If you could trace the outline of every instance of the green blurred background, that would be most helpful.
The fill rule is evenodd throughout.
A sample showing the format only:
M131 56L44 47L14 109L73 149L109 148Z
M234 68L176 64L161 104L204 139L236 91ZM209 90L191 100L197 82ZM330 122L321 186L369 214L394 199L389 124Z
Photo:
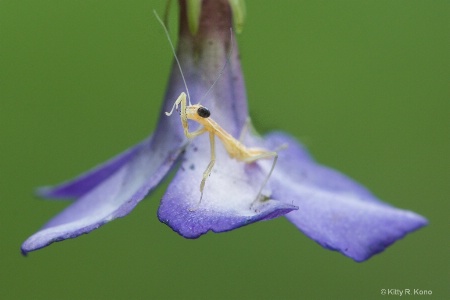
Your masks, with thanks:
M243 33L238 37L252 116L260 132L279 129L289 132L304 142L318 161L342 171L370 188L376 195L395 206L412 210L429 218L430 225L398 242L383 253L360 265L335 252L325 250L302 234L284 218L256 224L223 234L208 234L197 240L186 240L158 221L155 213L166 186L161 186L129 215L80 238L61 242L22 258L19 244L69 203L38 200L32 190L39 185L55 184L79 174L140 141L154 130L172 59L166 39L151 10L164 11L164 1L17 1L0 0L0 238L0 299L301 299L378 299L382 288L432 290L434 299L449 298L449 248L450 140L449 136L450 56L450 1L291 1L277 2L247 1L248 15ZM177 9L173 7L171 15L172 35L176 36Z

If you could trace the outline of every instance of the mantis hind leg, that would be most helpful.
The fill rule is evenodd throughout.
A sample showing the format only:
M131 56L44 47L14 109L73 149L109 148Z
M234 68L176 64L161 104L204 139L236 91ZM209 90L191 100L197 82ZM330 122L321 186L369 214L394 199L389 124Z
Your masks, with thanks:
M209 133L210 143L211 159L205 171L204 171L202 180L200 186L200 191L201 195L198 203L196 207L188 209L190 210L188 211L193 211L197 210L201 203L205 186L206 180L209 176L210 175L215 163L216 158L215 155L215 144L214 133L211 132Z
M258 192L258 193L250 206L252 208L259 200L261 196L262 192L268 181L274 169L278 159L278 152L266 152L259 155L253 157L245 161L248 162L253 162L260 159L269 158L273 157L273 162L270 170L263 182Z

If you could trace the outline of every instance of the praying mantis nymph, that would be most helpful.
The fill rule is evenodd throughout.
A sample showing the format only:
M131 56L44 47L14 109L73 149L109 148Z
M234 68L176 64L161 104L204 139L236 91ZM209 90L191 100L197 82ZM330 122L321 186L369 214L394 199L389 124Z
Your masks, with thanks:
M175 102L170 112L166 112L166 116L170 116L173 112L181 103L181 111L180 116L185 135L188 139L192 139L204 133L209 132L211 156L209 164L204 172L200 187L201 196L198 205L200 205L203 195L206 180L210 175L216 160L215 151L215 135L219 138L224 146L230 157L246 163L251 163L261 159L273 158L273 162L269 172L262 184L256 197L251 206L259 200L263 189L267 183L275 167L279 154L275 151L270 151L260 148L250 148L245 146L226 131L216 122L210 116L210 111L205 107L199 104L191 105L186 105L186 95L183 91ZM203 126L194 132L189 132L188 119L195 121Z
M273 159L273 163L269 172L262 184L254 200L251 205L251 207L259 200L263 190L267 183L275 167L279 154L275 151L268 151L264 149L244 146L241 141L237 140L210 117L210 111L199 103L192 105L190 99L189 91L183 74L182 69L168 31L166 27L155 11L153 12L164 29L182 77L186 89L186 93L182 92L173 104L171 111L164 113L168 116L172 116L174 109L178 110L178 106L181 105L180 117L185 136L190 140L204 133L209 132L211 156L209 164L204 172L200 185L200 191L201 195L197 207L188 210L195 211L200 204L202 199L206 180L211 173L216 160L215 147L215 137L217 136L221 141L230 157L246 163L252 163L261 159ZM188 120L192 120L202 125L200 128L190 133L189 129ZM210 91L222 74L226 65L225 63L224 67L206 94ZM241 133L241 140L243 136ZM187 103L189 100L189 106Z

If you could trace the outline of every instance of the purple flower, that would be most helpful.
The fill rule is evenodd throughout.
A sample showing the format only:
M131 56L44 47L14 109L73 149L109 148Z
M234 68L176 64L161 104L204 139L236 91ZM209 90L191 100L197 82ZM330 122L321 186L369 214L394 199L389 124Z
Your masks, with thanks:
M272 151L286 144L288 149L280 150L278 162L270 179L263 191L264 200L252 205L260 187L271 166L271 160L262 160L252 163L246 163L230 158L220 142L216 142L216 164L206 184L202 201L195 211L189 209L197 206L200 198L199 186L204 171L210 160L210 146L207 133L190 141L185 138L179 117L175 114L168 118L163 112L169 111L177 97L185 90L178 66L174 64L156 132L151 137L114 158L75 179L54 187L41 188L38 192L42 197L75 199L73 204L47 223L42 229L27 239L21 247L24 254L44 247L54 242L76 237L89 232L116 218L125 216L151 191L160 183L172 168L179 168L162 199L158 212L159 219L185 238L196 238L209 231L220 232L227 231L262 220L267 220L284 215L305 234L326 248L337 251L357 261L362 261L381 251L394 242L409 233L427 224L426 218L412 212L395 208L380 201L366 189L339 172L317 164L296 140L284 133L274 131L263 138L251 133L247 133L244 144L250 147L262 147ZM230 42L231 10L226 0L220 1L204 1L198 14L185 12L191 8L182 1L178 55L190 92L193 102L200 100L211 86L227 59L228 53L233 54L222 75L208 96L202 103L210 109L212 118L235 137L239 135L248 117L245 89L236 44ZM234 15L242 16L238 6L233 4ZM191 128L196 129L197 124L191 123Z

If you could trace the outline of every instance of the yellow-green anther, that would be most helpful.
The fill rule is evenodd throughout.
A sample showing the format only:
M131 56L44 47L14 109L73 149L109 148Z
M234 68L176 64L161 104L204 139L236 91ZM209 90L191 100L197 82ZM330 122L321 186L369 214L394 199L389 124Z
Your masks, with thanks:
M244 22L246 15L246 13L245 0L229 0L233 15L233 19L235 30L237 33L241 33L243 29Z
M200 17L201 13L201 4L202 0L187 0L187 15L189 28L191 33L194 35L197 33L199 26Z

